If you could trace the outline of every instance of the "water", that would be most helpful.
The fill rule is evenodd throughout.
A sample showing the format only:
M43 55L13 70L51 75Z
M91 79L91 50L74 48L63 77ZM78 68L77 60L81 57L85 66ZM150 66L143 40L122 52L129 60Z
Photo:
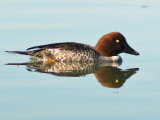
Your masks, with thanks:
M52 1L48 0L44 1L40 0L33 1L29 0L25 1L15 0L9 0L5 1L0 1L0 63L0 118L2 120L28 120L40 120L44 119L49 120L53 119L60 120L69 120L73 119L82 120L80 119L86 120L91 119L95 120L102 119L121 119L126 120L130 119L139 120L143 119L150 120L150 119L159 120L160 116L159 112L160 108L159 68L160 64L159 60L160 58L159 54L160 50L159 46L160 42L159 40L160 3L158 0L152 1L126 1L122 0L118 1L97 1L99 0L92 1L88 0L66 1ZM140 53L140 56L136 56L125 54L121 54L123 61L122 65L112 71L112 68L104 68L111 75L108 79L112 79L116 71L119 71L119 74L123 74L126 69L136 69L136 73L132 75L122 83L119 87L113 88L116 83L112 82L111 87L102 84L102 79L97 79L94 73L80 76L82 77L67 77L31 71L27 71L26 66L10 66L4 64L11 63L23 63L29 61L29 57L25 56L8 54L3 51L9 50L24 50L29 47L37 45L60 42L80 42L94 46L99 38L103 35L113 31L119 31L124 35L131 46Z

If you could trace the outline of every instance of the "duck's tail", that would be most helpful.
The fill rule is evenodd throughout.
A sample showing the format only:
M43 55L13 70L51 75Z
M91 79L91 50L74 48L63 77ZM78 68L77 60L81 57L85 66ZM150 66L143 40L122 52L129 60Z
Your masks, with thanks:
M29 55L30 55L30 51L4 51L6 52L16 54Z

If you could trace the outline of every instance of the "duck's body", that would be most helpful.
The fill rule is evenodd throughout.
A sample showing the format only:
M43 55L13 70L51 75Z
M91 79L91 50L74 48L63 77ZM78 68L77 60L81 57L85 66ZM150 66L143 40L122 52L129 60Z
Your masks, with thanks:
M125 52L130 54L139 55L139 53L132 49L127 43L124 37L121 33L116 32L112 32L105 35L100 39L95 47L91 47L91 46L79 43L70 42L60 43L50 44L38 46L35 46L27 49L27 51L8 51L6 52L14 53L23 54L38 58L39 59L45 61L49 60L50 61L61 61L72 62L76 61L81 62L118 62L122 61L121 57L117 55L120 54L118 53Z
M93 48L87 45L83 44L70 42L65 42L67 43L58 43L41 46L37 46L33 48L40 48L34 53L30 53L32 57L33 56L40 59L46 60L51 59L49 60L60 61L64 61L71 62L75 61L82 62L88 62L86 61L90 62L97 61L99 59L100 55L100 54L96 52Z

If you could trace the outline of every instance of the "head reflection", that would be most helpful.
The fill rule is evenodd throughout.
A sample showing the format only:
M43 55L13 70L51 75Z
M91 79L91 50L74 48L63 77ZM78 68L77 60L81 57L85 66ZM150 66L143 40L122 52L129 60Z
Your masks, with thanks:
M102 85L102 86L112 88L118 88L122 86L128 78L129 78L139 70L139 68L135 68L124 70L120 69L116 67L109 66L105 66L101 68L96 71L95 72L95 76L97 79Z
M99 82L103 85L101 86L112 88L118 88L122 86L128 78L129 78L139 70L139 68L133 68L125 70L118 68L116 68L122 64L120 63L107 63L103 64L95 63L84 63L76 62L72 63L66 62L46 62L38 61L40 62L31 61L30 62L24 63L9 63L6 65L25 65L27 70L30 71L34 72L47 73L59 76L77 77L82 76L89 74L94 73L94 74L98 81Z

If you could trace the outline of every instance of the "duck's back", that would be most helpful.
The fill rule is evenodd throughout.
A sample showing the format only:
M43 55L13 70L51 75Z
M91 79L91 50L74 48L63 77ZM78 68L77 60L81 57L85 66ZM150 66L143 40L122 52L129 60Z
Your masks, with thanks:
M28 51L29 55L31 56L45 60L52 59L50 60L61 61L66 61L71 62L75 61L84 62L90 62L97 61L100 55L98 52L97 52L90 46L83 44L71 42L68 42L64 43L58 43L45 45L39 46L35 46L28 49L32 51ZM35 50L31 50L32 49L36 49Z

